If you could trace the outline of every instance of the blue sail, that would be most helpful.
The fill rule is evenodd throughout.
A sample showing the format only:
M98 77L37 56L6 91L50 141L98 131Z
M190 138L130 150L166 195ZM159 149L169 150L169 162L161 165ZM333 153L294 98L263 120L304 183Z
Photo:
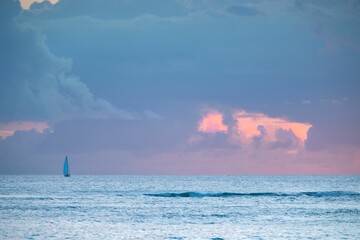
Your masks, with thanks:
M67 155L64 162L64 164L63 173L65 177L70 177L70 173L68 161Z

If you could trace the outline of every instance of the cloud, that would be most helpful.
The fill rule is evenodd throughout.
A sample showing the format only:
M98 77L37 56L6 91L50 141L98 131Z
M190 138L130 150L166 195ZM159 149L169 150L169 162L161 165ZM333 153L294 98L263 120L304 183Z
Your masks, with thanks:
M4 139L13 135L17 131L27 131L34 130L38 132L39 133L43 133L44 131L45 130L50 128L46 122L41 122L21 121L14 121L16 122L1 123L0 121L0 138Z
M57 1L56 6L50 8L46 8L47 11L36 12L36 16L32 15L32 9L35 4L25 14L28 16L45 19L50 19L69 18L81 16L86 16L98 19L108 20L111 19L124 19L135 18L142 15L152 15L161 17L180 16L186 16L185 6L177 1L171 0L154 0L150 2L149 1L137 0L126 1L110 0L105 3L98 0L87 1L60 0L62 1ZM37 5L47 3L47 1L41 0L25 0L27 7L30 2L38 2ZM55 2L57 0L51 0L51 2Z
M2 140L1 159L20 171L36 163L42 166L53 166L54 152L62 157L66 151L83 158L84 173L99 170L99 160L109 172L118 162L122 170L133 165L131 161L138 162L138 173L153 172L165 165L168 172L209 172L223 169L222 173L241 172L255 173L262 168L292 172L292 167L310 171L317 159L326 159L317 168L324 167L333 147L345 144L359 149L358 112L359 95L357 90L359 86L359 55L349 47L325 56L319 52L327 38L333 38L336 46L357 44L357 16L343 15L343 3L337 2L337 7L315 6L320 10L317 17L309 13L310 9L294 12L293 1L193 1L186 9L182 0L160 0L104 1L62 0L54 6L46 0L40 4L33 4L28 12L20 9L19 1L0 1L1 38L0 53L1 82L0 93L0 121L8 123L12 121L45 122L54 132L15 128L8 133L13 135ZM199 119L194 107L203 103L233 106L241 105L246 109L258 109L265 119L281 119L279 126L273 126L267 122L255 122L255 113L249 113L250 130L240 128L246 117L231 118L234 113L216 111L223 117L216 125L204 124L203 131L196 131L206 114ZM348 95L350 102L330 108L316 100ZM305 134L297 134L295 123L304 124L308 121L313 125ZM28 147L34 148L22 156L12 158L9 152L15 153ZM312 105L282 105L283 102L299 103L311 99ZM340 169L346 151L339 150L337 164ZM320 37L314 37L310 21L315 21ZM140 152L141 156L127 157L127 163L116 160ZM163 153L163 162L156 161L160 156L159 152ZM284 115L296 122L283 117L268 117ZM120 120L135 118L132 122ZM328 153L325 158L319 151ZM340 33L337 38L331 33ZM287 160L300 163L295 165Z
M157 113L153 111L149 110L145 110L144 113L145 117L152 119L160 119L163 117L161 116Z
M223 123L223 114L216 111L213 111L203 116L199 123L198 127L198 131L200 132L209 133L227 133L228 131L228 126Z
M134 166L149 174L233 174L330 174L359 174L360 170L360 151L356 148L335 149L331 152L325 151L316 152L296 151L291 150L285 151L281 149L263 149L254 151L247 148L232 148L224 149L216 148L212 147L198 149L193 151L170 151L155 155L151 155L145 156L143 160L138 162L134 161ZM93 158L90 154L87 158Z
M114 163L118 161L123 162L122 155L111 155L111 159L103 159L111 152L120 152L132 157L121 168L121 172L133 164L132 161L138 161L149 155L155 155L175 149L181 149L181 146L185 144L191 130L179 124L175 125L172 121L162 118L155 121L149 118L143 118L130 121L125 121L121 119L112 118L110 119L74 119L61 121L52 125L50 129L30 129L28 127L15 131L13 135L3 139L0 138L0 151L1 155L0 166L0 173L57 173L61 167L62 162L65 155L75 156L92 155L91 160L83 158L76 160L82 161L84 165L90 164L94 170L89 172L96 173L97 170L95 166L100 163L100 165L105 164L108 160ZM90 169L79 164L76 168L85 173Z
M294 134L290 131L282 130L277 131L277 142L270 143L270 148L253 148L249 146L239 147L220 147L230 135L231 128L229 124L228 134L214 134L200 133L192 138L193 144L187 148L181 147L181 142L186 140L187 133L185 129L177 127L168 123L148 120L124 121L104 119L94 119L85 121L77 120L65 121L54 125L55 131L52 133L46 130L41 134L34 130L26 131L17 131L13 136L0 141L0 151L5 159L13 159L9 161L0 161L0 173L26 173L30 174L39 173L60 173L64 154L70 154L72 160L72 167L76 174L161 174L313 174L360 173L359 148L355 146L334 146L331 150L311 151L304 149L294 149L289 142L283 140ZM161 151L154 151L154 149L161 149ZM210 144L206 143L210 138Z
M348 101L350 100L346 97L342 97L344 98L334 98L320 99L320 101L319 102L323 104L332 105L339 105Z
M345 103L349 101L349 98L347 97L344 97L340 98L324 98L317 101L318 103L326 105L340 105ZM307 100L302 100L301 103L303 105L308 105L316 103L315 101Z
M233 5L231 6L230 6L226 9L229 13L240 16L252 16L262 13L256 9L253 8L240 5Z
M54 153L69 152L83 153L110 150L122 150L131 152L135 154L165 151L185 142L190 131L182 126L176 126L170 121L164 118L155 120L148 118L143 118L130 121L124 121L120 119L76 119L59 122L52 127L53 133L40 145L44 152Z
M293 122L289 121L284 118L273 118L266 115L262 113L252 113L242 110L234 113L233 118L235 122L234 130L235 138L240 138L241 141L247 142L251 142L257 137L262 137L262 140L266 142L275 142L279 139L278 134L279 131L290 131L297 138L303 143L307 140L307 136L308 130L313 126L308 123Z
M197 131L203 135L192 135L188 140L188 145L195 145L199 147L208 147L233 148L235 143L237 144L237 148L244 147L254 150L260 148L273 150L280 149L287 154L295 154L300 150L304 148L308 136L308 132L312 125L308 123L295 122L287 120L286 118L273 118L261 113L248 112L244 110L236 110L232 115L232 121L229 126L223 123L224 114L218 111L213 111L203 116L199 122ZM214 133L223 133L225 137L220 138L213 135ZM209 133L212 134L211 136L204 135Z
M359 14L360 6L359 1L348 0L338 1L333 1L299 0L294 1L294 8L306 15L307 20L313 23L313 33L324 41L324 45L320 52L330 54L335 54L347 49L359 54L360 52L360 44L354 30L358 27L357 23ZM356 21L348 21L351 17Z
M163 101L163 95L169 95L169 98L183 97L185 90L190 101L197 98L200 87L207 79L207 93L201 92L203 99L221 101L227 96L231 104L241 101L254 102L259 98L250 93L259 83L267 86L258 90L260 95L268 102L304 94L302 91L293 91L299 88L306 90L306 94L317 91L316 87L326 81L307 73L319 64L318 53L319 43L309 32L309 26L301 23L298 12L289 22L284 15L261 14L243 21L221 11L185 12L179 15L171 9L184 9L174 3L172 8L166 8L169 14L165 15L143 9L145 2L135 1L108 1L105 5L100 1L89 1L85 4L80 1L69 1L63 0L48 11L43 11L41 15L30 13L27 19L41 28L47 39L48 46L59 56L72 56L76 72L89 87L95 95L104 97L117 106L124 106L120 100L123 95L132 95L140 91L141 98L128 98L124 101L146 104L155 100ZM273 82L280 83L283 77L278 78L276 74L281 72L284 77L288 74L298 77L298 72L308 76L295 84L281 86L287 91L276 91L276 97L268 95L268 89ZM230 80L245 75L253 78L251 82ZM143 87L150 77L157 87ZM217 85L217 77L222 77L228 84ZM224 3L219 2L217 8L224 10ZM136 82L136 86L130 92L128 86ZM219 94L214 94L219 87L225 89ZM282 5L282 3L271 1L270 5ZM163 94L152 94L152 90L157 90ZM99 83L98 79L106 79L106 82ZM130 9L128 16L123 9ZM263 81L266 74L270 81ZM114 91L118 92L120 97L115 97ZM283 41L291 36L292 41ZM152 101L143 100L152 96ZM164 81L171 77L173 81ZM235 88L240 94L234 94ZM300 71L299 65L304 66ZM76 38L72 37L76 32ZM146 44L142 43L146 38Z
M22 8L26 10L31 9L29 8L33 5L31 4L37 3L41 3L45 1L43 0L20 0L20 4ZM47 2L49 2L54 5L54 4L58 3L59 0L47 0Z
M190 145L195 145L201 142L205 139L204 136L198 135L192 135L188 138L187 143Z
M313 102L309 100L302 100L301 103L302 104L307 105L305 104L310 104Z
M99 118L114 117L124 119L132 119L134 115L126 111L119 109L104 99L95 97L86 84L77 76L72 72L72 59L57 57L47 46L45 37L40 29L34 26L29 21L23 21L19 18L10 17L6 20L8 24L3 28L5 33L2 38L0 62L2 63L2 83L5 87L0 89L0 121L58 121L62 119L81 118L87 117L94 118Z

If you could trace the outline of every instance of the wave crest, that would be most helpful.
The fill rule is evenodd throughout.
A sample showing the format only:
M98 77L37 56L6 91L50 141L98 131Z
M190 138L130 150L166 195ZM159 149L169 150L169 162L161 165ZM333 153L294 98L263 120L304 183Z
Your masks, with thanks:
M360 193L355 192L339 191L323 191L321 192L302 192L292 193L270 192L263 192L241 193L228 192L212 193L191 192L173 193L175 192L162 193L144 194L145 196L158 197L181 198L187 198L185 197L191 198L214 197L297 197L301 196L316 197L339 197L354 196L359 197Z

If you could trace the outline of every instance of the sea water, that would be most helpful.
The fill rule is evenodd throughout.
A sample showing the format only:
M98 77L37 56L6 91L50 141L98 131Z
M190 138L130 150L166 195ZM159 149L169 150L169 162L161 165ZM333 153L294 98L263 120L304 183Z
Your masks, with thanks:
M72 176L68 179L61 176L0 176L0 239L214 239L360 239L360 176Z

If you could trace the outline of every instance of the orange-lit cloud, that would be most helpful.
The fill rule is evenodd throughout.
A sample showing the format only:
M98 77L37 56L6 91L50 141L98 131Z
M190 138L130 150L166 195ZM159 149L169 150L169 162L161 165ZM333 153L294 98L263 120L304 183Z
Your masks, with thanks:
M15 132L16 131L28 131L34 129L39 133L43 133L44 130L49 128L48 124L45 122L41 122L21 121L15 121L17 122L1 123L0 124L0 137L2 138L6 138L12 136Z
M239 111L233 114L233 118L235 122L234 130L235 134L243 137L245 141L251 141L254 137L258 137L262 136L264 141L270 142L274 142L278 139L276 135L279 130L290 131L303 143L307 140L307 134L312 125L308 123L292 122L287 120L283 118L275 118L269 117L262 113L251 113L244 111ZM263 131L260 130L263 129Z
M20 0L20 4L22 8L26 10L30 9L30 6L35 2L40 3L44 1L45 0ZM59 0L46 0L48 1L52 4L54 5L54 4L58 3Z
M229 134L232 140L239 141L243 143L250 144L257 138L263 143L270 143L272 147L281 147L286 146L287 149L292 148L286 153L292 155L297 153L297 151L303 147L308 135L308 132L312 125L308 123L294 122L281 117L273 118L261 113L253 113L242 110L240 111L236 111L232 116L235 125L230 128L222 122L224 117L223 113L217 111L213 111L202 117L198 126L198 131L205 133L222 133ZM203 139L198 139L192 138L190 142L195 143L202 141Z
M228 126L223 123L223 114L215 111L213 111L202 117L202 118L198 126L198 131L206 133L227 133L228 131Z

